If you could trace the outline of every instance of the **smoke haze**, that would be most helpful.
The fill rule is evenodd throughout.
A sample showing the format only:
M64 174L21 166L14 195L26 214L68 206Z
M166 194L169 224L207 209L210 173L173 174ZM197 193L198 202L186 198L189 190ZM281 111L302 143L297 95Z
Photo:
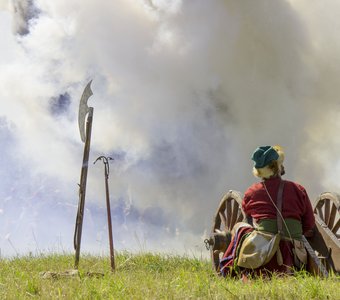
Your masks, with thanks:
M84 1L0 0L0 29L1 33L0 62L0 137L1 144L0 195L0 254L26 253L30 251L71 251L78 198L78 186L83 149L78 130L78 110L80 97L87 82L92 79L93 94L88 103L94 110L90 163L103 154L115 158L110 167L110 194L112 205L114 242L117 249L162 251L166 250L187 253L203 251L203 239L211 227L213 215L223 194L231 188L242 192L253 182L251 154L257 146L279 144L285 148L287 179L295 180L305 186L312 200L323 191L339 191L340 164L337 155L340 144L336 137L339 127L340 64L338 30L340 23L338 1L293 1L247 0L191 1L149 0ZM89 168L82 251L108 252L103 165L91 163Z

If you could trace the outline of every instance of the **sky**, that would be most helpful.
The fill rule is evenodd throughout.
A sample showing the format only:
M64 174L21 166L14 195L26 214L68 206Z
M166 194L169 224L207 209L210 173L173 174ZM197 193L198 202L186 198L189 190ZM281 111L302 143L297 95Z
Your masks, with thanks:
M0 246L1 256L32 253L73 252L73 236L78 200L78 186L84 145L80 138L78 123L79 100L86 85L91 79L93 95L88 102L94 111L82 244L81 252L108 254L108 246L103 163L92 164L100 155L111 156L109 184L113 223L114 246L119 251L154 251L207 256L203 241L209 234L214 214L223 195L231 189L242 192L257 179L253 177L251 155L257 146L280 144L285 150L286 179L293 180L305 186L312 202L322 191L339 191L340 162L338 158L340 119L340 79L339 0L291 0L243 0L190 1L178 0L77 0L73 1L19 0L0 0Z

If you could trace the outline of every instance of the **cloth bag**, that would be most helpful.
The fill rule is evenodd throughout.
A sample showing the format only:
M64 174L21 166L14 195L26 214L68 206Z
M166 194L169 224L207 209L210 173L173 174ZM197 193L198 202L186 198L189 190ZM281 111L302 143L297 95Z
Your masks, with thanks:
M297 240L293 240L293 244L294 246L292 250L294 255L294 263L296 267L301 268L302 266L307 264L307 252L304 245L303 241Z
M277 202L278 206L276 206L271 197L264 183L263 184L269 198L277 210L277 217L278 233L275 234L257 230L252 231L242 242L238 256L237 265L245 268L254 269L264 265L271 260L275 253L277 253L278 264L282 265L283 261L281 252L279 248L279 244L281 239L282 227L282 222L281 217L284 182L282 179L280 183L277 196Z
M281 239L281 235L279 233L275 234L254 230L243 240L238 256L237 264L238 266L250 269L254 269L264 265L270 261L279 248L279 244Z

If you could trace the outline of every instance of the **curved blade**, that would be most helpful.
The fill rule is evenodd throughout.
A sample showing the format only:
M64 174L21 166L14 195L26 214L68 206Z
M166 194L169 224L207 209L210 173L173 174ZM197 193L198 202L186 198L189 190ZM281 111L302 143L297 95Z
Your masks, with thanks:
M85 129L85 120L86 116L89 111L89 108L87 104L89 97L93 95L93 93L91 89L91 87L92 79L87 85L84 90L80 101L78 118L78 122L80 133L81 139L84 143L86 138Z

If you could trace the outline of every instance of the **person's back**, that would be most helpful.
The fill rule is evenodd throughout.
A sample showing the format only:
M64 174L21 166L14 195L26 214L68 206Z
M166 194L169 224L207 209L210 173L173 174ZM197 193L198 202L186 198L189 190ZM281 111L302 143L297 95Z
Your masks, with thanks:
M314 216L309 198L305 189L300 185L291 181L284 180L284 184L282 210L282 215L289 230L289 233L284 225L283 229L286 236L301 240L301 234L309 235L315 224ZM264 183L275 204L277 200L276 197L281 179L280 175L257 183L253 184L245 193L242 205L246 215L252 217L257 224L259 229L275 233L277 232L277 223L276 219L277 213L276 207L271 202L264 187Z

